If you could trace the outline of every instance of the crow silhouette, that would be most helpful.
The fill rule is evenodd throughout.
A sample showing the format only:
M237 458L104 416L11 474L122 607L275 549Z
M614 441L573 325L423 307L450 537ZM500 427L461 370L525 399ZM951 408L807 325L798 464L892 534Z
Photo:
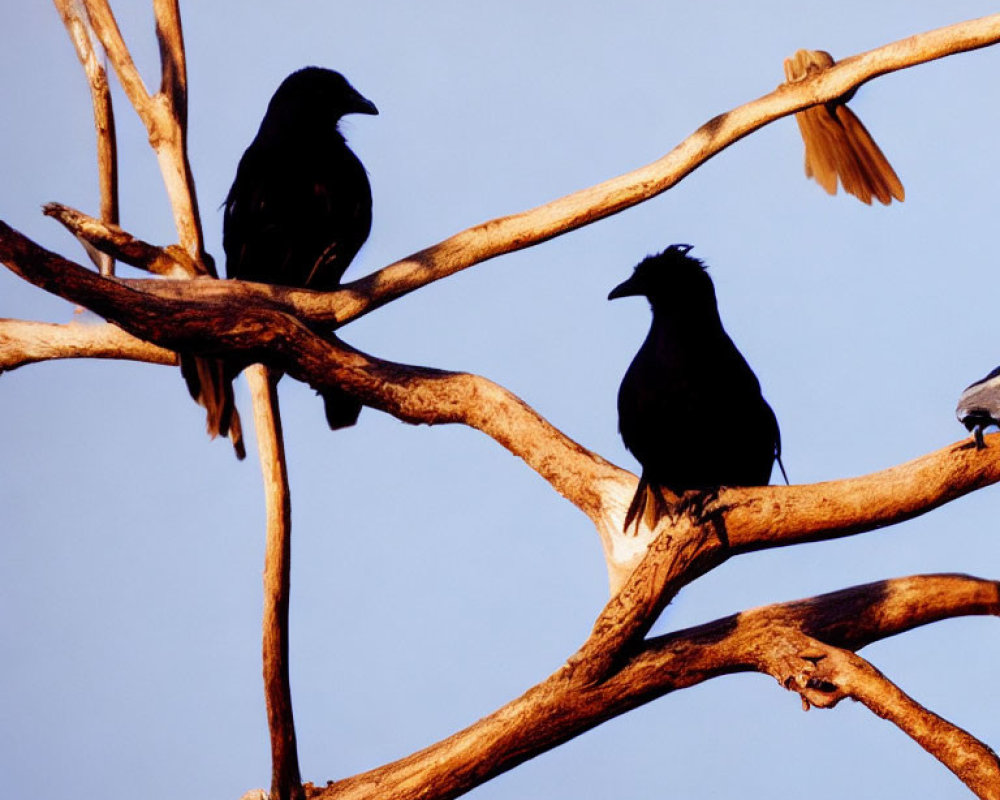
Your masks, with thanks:
M664 511L661 487L675 494L724 486L767 485L775 459L780 459L780 434L775 415L763 397L757 377L725 331L719 315L713 283L701 261L688 255L692 246L676 244L642 261L628 279L611 291L609 299L646 295L652 308L652 322L648 335L625 373L618 395L619 428L624 444L642 465L641 481L625 518L625 530L647 515L647 496L652 497L653 520Z
M225 202L223 240L228 278L328 291L336 288L349 264L369 236L372 218L371 190L366 171L357 156L350 150L338 125L347 113L378 114L376 106L352 87L339 72L309 66L288 76L273 95L256 136L244 153ZM333 430L355 424L362 405L341 389L322 390L328 424Z

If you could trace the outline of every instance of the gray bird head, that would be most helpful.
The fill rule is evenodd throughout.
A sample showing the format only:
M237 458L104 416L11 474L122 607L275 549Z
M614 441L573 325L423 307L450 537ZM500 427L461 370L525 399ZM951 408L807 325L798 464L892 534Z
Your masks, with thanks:
M977 447L984 447L983 430L991 425L1000 427L1000 366L983 378L967 387L960 396L956 410L957 419L975 436Z
M283 81L270 101L265 119L272 118L285 124L297 122L316 124L336 124L344 115L355 113L377 115L378 111L375 105L361 94L337 71L311 66L294 72Z
M714 287L702 261L688 255L693 246L686 244L673 244L660 254L649 256L636 266L632 275L609 293L608 300L629 296L647 296L651 301L668 300L682 304L690 303L701 309L707 302L715 305Z

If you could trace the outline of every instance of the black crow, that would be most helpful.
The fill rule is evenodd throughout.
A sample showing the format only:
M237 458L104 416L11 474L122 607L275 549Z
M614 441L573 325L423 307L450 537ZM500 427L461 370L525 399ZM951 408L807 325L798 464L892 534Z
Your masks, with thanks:
M974 435L977 449L985 448L983 436L984 429L990 426L1000 426L1000 367L998 367L983 378L967 387L961 395L956 410L957 419Z
M870 205L874 197L887 206L894 199L901 202L905 196L903 185L892 167L861 121L845 104L855 95L853 90L836 100L808 108L795 115L805 147L805 170L807 177L812 177L830 194L835 194L839 180L845 191ZM783 63L787 82L800 81L834 65L834 58L826 51L799 50Z
M328 291L336 288L349 264L368 237L371 227L372 201L370 185L364 167L348 146L338 126L342 117L350 113L377 114L376 106L353 88L339 72L311 66L287 76L272 97L256 137L241 157L234 182L225 201L224 242L228 278ZM332 430L355 424L362 405L343 390L323 390L327 420Z
M688 255L691 245L674 244L660 254L644 259L629 278L610 292L609 299L631 296L647 296L652 310L652 324L646 338L624 376L618 395L619 430L625 445L643 466L640 484L626 515L625 529L645 515L647 491L652 495L654 514L660 515L660 487L677 494L722 486L767 485L775 459L780 459L780 433L774 413L762 396L758 379L725 331L718 312L714 287L702 261Z

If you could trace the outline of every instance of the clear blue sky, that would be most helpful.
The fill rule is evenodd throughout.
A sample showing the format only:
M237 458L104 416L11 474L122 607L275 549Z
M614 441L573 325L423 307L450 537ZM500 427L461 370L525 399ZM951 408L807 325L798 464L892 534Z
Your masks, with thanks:
M616 436L616 387L649 322L643 302L604 300L638 260L672 242L691 242L711 266L727 328L755 368L782 425L787 469L794 483L834 479L887 468L963 437L952 411L960 390L1000 362L996 258L1000 49L967 54L886 77L864 87L853 103L907 186L905 204L871 209L805 181L796 124L784 119L729 149L664 196L584 230L444 280L350 325L344 339L384 358L480 373L509 387L575 439L625 467L636 467ZM262 497L254 454L241 465L223 442L210 443L176 370L144 365L79 361L31 366L0 377L0 770L9 797L233 798L270 780L259 658ZM310 63L340 69L382 112L348 120L345 132L370 171L375 199L373 235L347 274L355 278L474 223L541 203L658 158L708 118L773 89L782 77L782 59L802 46L847 55L997 8L985 1L614 3L216 2L183 4L191 94L190 141L209 249L221 256L221 201L272 92L287 72ZM311 390L286 379L281 387L294 505L292 677L303 776L318 783L402 756L474 721L552 672L583 640L608 593L598 539L586 518L492 440L463 428L415 428L368 409L356 428L333 435ZM474 798L678 797L967 797L961 784L901 733L855 704L808 713L770 678L743 674L667 697L593 731L473 792ZM38 209L46 200L97 209L91 114L85 80L53 7L23 0L6 8L0 34L1 218L52 249L83 260L77 244ZM866 536L738 558L683 592L656 626L662 632L746 608L894 576L946 570L1000 576L996 489L988 489L915 521ZM862 651L917 700L1000 747L995 681L1000 645L995 620L943 622ZM153 243L174 241L172 223L145 135L119 95L123 226ZM69 322L72 308L0 270L0 316ZM121 25L150 84L158 73L150 9L121 1Z

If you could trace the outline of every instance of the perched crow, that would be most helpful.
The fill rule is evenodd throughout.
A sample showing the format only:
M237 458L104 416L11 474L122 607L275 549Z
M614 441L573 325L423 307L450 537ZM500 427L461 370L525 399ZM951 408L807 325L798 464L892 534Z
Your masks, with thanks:
M609 299L643 295L650 299L652 322L649 333L626 372L618 394L619 429L625 445L643 466L639 487L626 515L625 529L646 515L646 495L652 495L654 515L660 516L660 487L679 495L688 490L728 486L767 485L775 459L780 459L780 435L775 415L762 396L758 379L725 331L718 312L713 284L702 262L688 255L691 245L673 244L660 254L644 259L629 278L610 292Z
M845 191L870 205L874 197L887 206L894 199L901 202L905 198L904 188L896 173L861 121L845 104L854 96L853 91L829 103L808 108L795 115L805 147L805 170L807 177L812 177L830 194L835 194L839 180ZM783 63L787 82L797 82L834 65L834 58L826 51L799 50Z
M983 378L967 387L961 395L956 410L957 419L974 435L977 448L981 449L985 447L983 436L984 429L990 426L1000 426L1000 367L999 366Z
M273 95L256 136L241 158L234 181L225 202L224 231L227 277L237 279L328 291L337 287L345 270L368 237L371 226L372 199L369 181L363 165L350 149L338 127L341 118L349 113L378 114L375 105L356 91L340 73L317 67L307 67L288 76ZM323 392L328 423L333 430L355 424L362 405L345 393L336 389Z

